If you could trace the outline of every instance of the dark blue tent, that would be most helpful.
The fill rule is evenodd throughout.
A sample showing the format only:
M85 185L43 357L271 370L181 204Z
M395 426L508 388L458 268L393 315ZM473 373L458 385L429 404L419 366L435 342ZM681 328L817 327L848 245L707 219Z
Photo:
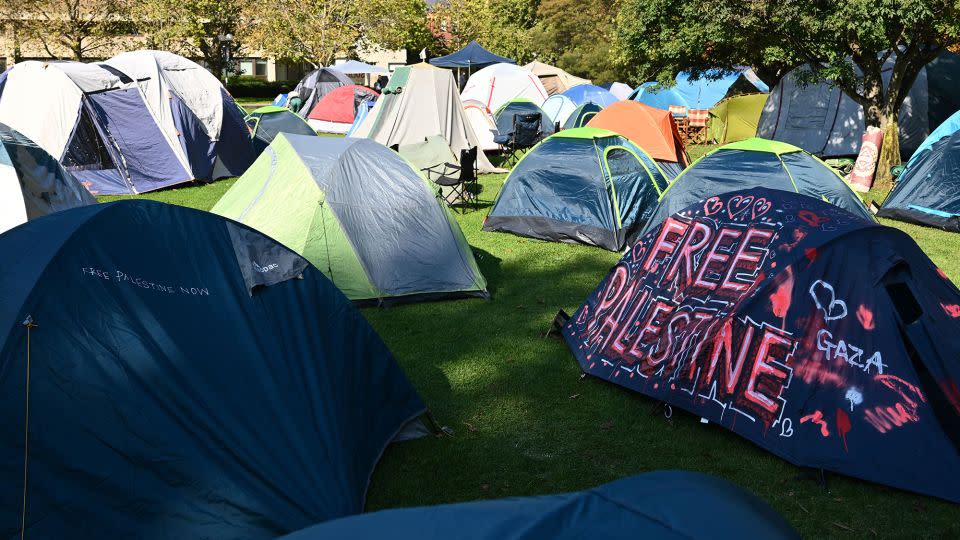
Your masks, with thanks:
M385 345L348 300L317 270L296 254L258 232L210 213L140 200L81 207L34 220L0 235L0 250L8 256L0 274L0 384L0 476L5 480L0 488L0 538L21 537L21 518L26 522L26 538L271 538L322 521L361 512L371 471L387 444L424 410L424 405Z
M952 232L960 232L960 111L952 116L924 141L912 157L898 179L895 189L890 193L877 216L937 227Z
M696 202L724 193L758 187L763 187L795 192L834 204L867 220L873 220L872 216L858 196L844 180L826 164L799 148L785 143L757 138L752 138L722 146L699 159L678 175L663 194L658 205L641 233L644 234L656 227L668 217Z
M429 63L435 66L450 68L472 68L481 67L497 63L506 63L515 64L515 61L495 54L485 49L475 40L473 40L460 50L448 55L437 57L429 60Z
M728 429L799 466L818 468L960 502L960 362L960 340L942 338L960 334L960 292L905 233L861 218L825 202L786 191L761 188L709 197L675 214L638 241L561 330L583 371L691 412Z
M515 98L505 103L499 108L493 114L498 132L503 134L510 133L513 129L514 117L520 114L540 113L541 117L541 122L542 136L546 137L553 134L556 126L549 116L541 107L529 100L524 98Z
M602 110L602 107L592 102L587 102L577 107L569 116L563 126L563 129L572 129L586 126L588 122Z
M483 231L501 231L539 239L594 245L615 251L623 248L628 239L636 233L653 210L658 196L667 185L667 177L654 159L623 136L611 131L589 127L561 131L549 137L525 155L510 173L483 225Z
M754 538L772 539L800 538L787 522L764 502L749 492L725 481L702 474L683 471L658 471L619 480L586 491L537 497L515 498L383 511L327 522L287 536L282 540L317 540L394 538L398 540L445 540L455 538L465 540L579 540L587 538L610 540L715 538L731 539Z

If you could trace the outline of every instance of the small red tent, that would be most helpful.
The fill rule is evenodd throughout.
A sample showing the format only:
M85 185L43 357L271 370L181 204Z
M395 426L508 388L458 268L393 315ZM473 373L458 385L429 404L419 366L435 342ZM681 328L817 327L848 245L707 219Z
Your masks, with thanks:
M347 133L355 118L356 108L359 102L376 99L380 95L375 91L362 85L349 85L337 88L321 98L309 113L307 117L311 126L318 131L337 133Z

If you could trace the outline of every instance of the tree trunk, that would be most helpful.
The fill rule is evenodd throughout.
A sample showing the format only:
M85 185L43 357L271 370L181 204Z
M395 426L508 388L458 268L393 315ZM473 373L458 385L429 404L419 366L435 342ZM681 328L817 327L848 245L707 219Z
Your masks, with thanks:
M893 178L891 172L891 168L901 163L898 127L898 119L896 113L886 120L885 124L881 128L883 131L883 140L877 165L874 187L887 190L893 188Z

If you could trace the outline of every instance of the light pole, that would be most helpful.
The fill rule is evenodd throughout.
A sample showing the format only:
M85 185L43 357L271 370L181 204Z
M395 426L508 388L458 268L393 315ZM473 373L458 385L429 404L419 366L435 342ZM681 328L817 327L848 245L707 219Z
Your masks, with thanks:
M218 39L221 45L221 53L224 60L223 75L225 86L228 82L230 62L231 62L231 45L234 39L233 33L228 33L226 34L219 34Z

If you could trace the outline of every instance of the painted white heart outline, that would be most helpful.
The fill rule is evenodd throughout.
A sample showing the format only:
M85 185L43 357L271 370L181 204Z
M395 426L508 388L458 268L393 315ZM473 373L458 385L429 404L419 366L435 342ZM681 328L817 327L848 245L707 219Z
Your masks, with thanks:
M792 437L793 433L792 424L792 420L789 418L784 418L781 422L781 431L779 436L787 438Z
M809 293L814 300L816 305L824 314L825 321L831 321L845 318L848 313L846 304L843 300L836 298L835 290L832 285L822 280L817 280L809 287ZM818 296L816 290L818 285L829 292L829 301L825 307L824 304Z

